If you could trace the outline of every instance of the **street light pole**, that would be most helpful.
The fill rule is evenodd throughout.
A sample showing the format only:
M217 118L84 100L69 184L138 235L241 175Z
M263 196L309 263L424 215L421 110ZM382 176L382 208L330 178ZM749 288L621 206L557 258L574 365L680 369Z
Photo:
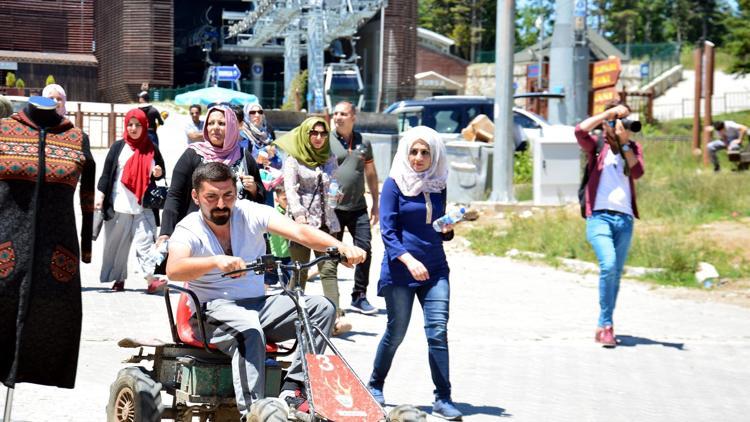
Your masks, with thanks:
M496 8L496 29L495 82L494 120L495 125L493 153L493 185L490 200L503 203L509 203L514 201L512 184L513 174L513 148L511 148L512 138L513 70L514 18L514 0L498 0Z

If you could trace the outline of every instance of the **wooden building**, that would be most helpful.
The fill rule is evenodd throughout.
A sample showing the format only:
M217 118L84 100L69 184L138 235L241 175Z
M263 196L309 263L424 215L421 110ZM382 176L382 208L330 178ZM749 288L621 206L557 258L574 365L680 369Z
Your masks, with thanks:
M94 13L96 21L95 37L97 42L96 55L99 61L99 75L97 87L99 99L106 102L135 102L143 84L147 83L150 87L171 86L173 79L173 56L174 52L173 27L173 6L171 0L109 0L96 2Z
M7 73L12 72L25 83L26 89L22 92L11 92L21 95L40 94L48 76L52 75L57 83L65 88L69 99L83 101L96 100L95 86L97 77L97 60L93 54L94 44L94 0L59 0L55 1L35 0L0 0L0 20L6 29L0 33L0 84L4 85Z

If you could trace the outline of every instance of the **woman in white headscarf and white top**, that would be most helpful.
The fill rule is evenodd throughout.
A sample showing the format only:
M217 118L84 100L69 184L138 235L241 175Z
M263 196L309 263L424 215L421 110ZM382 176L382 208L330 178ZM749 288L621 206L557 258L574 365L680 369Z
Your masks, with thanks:
M378 295L385 297L388 320L386 330L379 344L369 385L370 390L379 402L384 403L383 386L396 352L407 330L410 321L413 302L416 298L422 306L432 380L435 385L435 400L432 413L451 420L462 417L451 401L447 331L450 292L449 283L449 269L442 243L453 238L452 226L448 226L441 234L431 227L434 221L445 214L448 167L445 147L439 133L425 126L418 126L407 131L402 137L388 177L384 183L380 198L380 217L381 233L385 249L378 286Z

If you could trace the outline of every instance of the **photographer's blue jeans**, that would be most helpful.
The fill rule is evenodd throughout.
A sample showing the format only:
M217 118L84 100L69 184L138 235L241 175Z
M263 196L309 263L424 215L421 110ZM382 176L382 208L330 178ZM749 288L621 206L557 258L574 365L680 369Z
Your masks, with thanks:
M449 313L449 304L450 290L448 278L441 278L437 282L415 288L392 285L384 287L382 291L385 298L388 320L386 330L379 344L374 362L374 366L369 385L382 390L387 375L390 369L394 356L406 333L410 320L415 296L419 301L423 309L424 319L424 327L428 345L428 359L433 382L436 387L434 391L436 399L451 399L451 385L449 379L449 357L447 337L447 325Z
M613 326L613 314L616 304L622 271L628 254L633 232L633 217L626 214L617 214L594 211L591 217L587 217L586 224L587 239L592 246L599 262L600 271L599 292L600 315L598 322L599 327Z

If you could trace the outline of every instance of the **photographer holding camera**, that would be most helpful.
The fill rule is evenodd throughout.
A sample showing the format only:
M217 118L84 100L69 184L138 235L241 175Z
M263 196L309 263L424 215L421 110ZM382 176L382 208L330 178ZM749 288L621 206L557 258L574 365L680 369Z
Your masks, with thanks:
M627 106L614 102L608 104L603 112L586 119L575 127L575 136L580 146L587 154L587 165L588 179L584 187L582 210L586 219L586 235L598 259L600 268L599 293L600 313L594 341L605 347L615 347L617 343L613 328L613 314L619 289L620 279L632 238L634 217L638 218L634 180L640 178L644 173L642 149L640 144L630 140L631 132L640 131L640 122L624 119L631 113ZM599 133L591 134L595 129L599 129Z

